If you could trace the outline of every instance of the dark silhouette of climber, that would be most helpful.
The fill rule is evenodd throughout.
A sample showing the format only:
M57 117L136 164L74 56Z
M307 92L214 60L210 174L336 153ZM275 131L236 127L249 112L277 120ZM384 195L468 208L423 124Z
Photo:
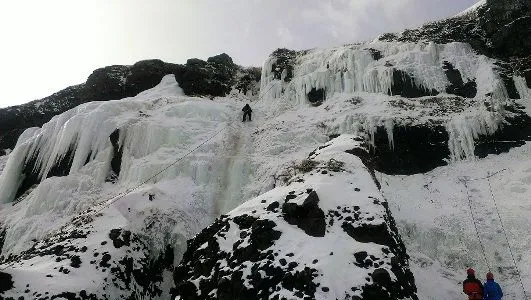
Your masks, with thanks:
M252 110L250 106L248 105L250 104L246 104L243 108L242 111L244 112L243 117L242 123L243 122L247 121L246 120L246 116L248 116L249 121L251 121L251 116Z
M483 286L481 282L475 276L475 271L471 268L470 267L467 271L467 279L463 281L463 292L468 295L468 299L471 300L483 300Z

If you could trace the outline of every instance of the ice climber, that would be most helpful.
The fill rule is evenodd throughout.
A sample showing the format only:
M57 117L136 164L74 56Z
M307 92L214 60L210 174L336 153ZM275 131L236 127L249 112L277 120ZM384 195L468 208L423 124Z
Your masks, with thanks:
M499 284L494 281L494 277L492 273L488 272L486 276L487 281L485 282L483 292L484 296L484 300L501 300L503 296L503 293Z
M463 292L468 295L468 299L471 300L483 300L483 286L481 282L475 276L475 271L471 268L470 267L467 271L467 279L463 281Z
M245 122L246 121L246 117L247 115L250 122L251 120L251 116L252 110L250 106L248 105L250 104L246 104L243 108L242 111L244 112L243 117L243 121L241 122Z

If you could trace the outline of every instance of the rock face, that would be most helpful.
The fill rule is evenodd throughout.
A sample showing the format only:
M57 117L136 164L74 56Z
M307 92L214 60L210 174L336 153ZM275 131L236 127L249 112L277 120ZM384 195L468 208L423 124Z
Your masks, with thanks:
M180 264L174 271L175 289L173 293L176 299L333 299L337 298L360 299L417 299L415 286L412 274L408 268L408 257L386 203L379 191L372 175L360 158L350 153L368 154L366 147L353 136L341 135L313 152L308 159L314 162L300 174L288 179L287 186L279 187L240 206L227 215L223 215L189 242L187 250Z
M184 65L168 63L156 59L141 61L130 66L118 65L109 66L95 70L83 84L69 87L45 98L21 105L0 109L0 155L4 155L5 149L13 149L19 136L27 127L40 127L54 116L59 114L86 102L115 100L133 96L157 85L166 74L175 74L178 82L186 95L207 96L223 96L228 94L233 87L245 93L260 82L260 71L256 68L243 68L233 63L231 58L226 54L221 54L210 58L206 62L198 59L191 59Z

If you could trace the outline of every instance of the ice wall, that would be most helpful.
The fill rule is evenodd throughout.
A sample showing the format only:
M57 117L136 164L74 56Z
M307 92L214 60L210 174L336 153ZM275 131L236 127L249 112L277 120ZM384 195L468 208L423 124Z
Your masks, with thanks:
M26 164L34 159L34 170L42 181L48 176L50 169L68 153L72 153L69 174L81 177L90 169L90 185L101 185L108 175L112 153L112 146L109 137L114 130L120 129L119 144L123 151L119 184L125 187L137 184L154 174L179 156L184 154L193 146L227 124L230 115L226 106L209 101L179 96L180 92L172 74L164 78L158 88L131 98L113 101L86 103L55 117L41 128L32 128L24 132L11 154L0 177L0 204L12 201L23 178L23 171ZM215 157L215 148L222 136L205 146L195 155L193 161L184 161L181 165L172 167L166 172L156 177L154 181L175 177L184 173L199 181L208 182L211 172L207 172L207 161ZM80 189L84 184L78 183Z
M267 59L262 70L261 97L277 102L286 102L299 107L310 106L307 95L312 89L324 90L325 100L342 95L357 95L366 100L379 102L368 103L360 109L362 112L352 114L349 122L365 130L372 145L376 126L383 126L388 133L390 147L394 147L392 131L394 125L404 123L382 108L382 104L404 97L392 94L397 70L409 75L418 87L438 92L442 99L456 96L446 94L446 88L451 85L443 67L444 63L449 63L459 72L464 83L475 82L477 86L477 93L472 101L476 104L454 114L435 115L432 119L446 123L450 137L448 144L451 154L451 160L474 159L474 141L478 136L492 134L499 128L505 113L504 109L509 97L502 80L496 71L495 61L487 57L475 53L468 43L437 44L432 42L408 43L374 41L372 42L327 49L315 49L298 53L294 60L293 77L290 81L275 79L274 68L277 59L273 54ZM487 111L483 100L489 101L491 107ZM357 134L356 129L342 132ZM377 97L367 95L367 93L381 95Z
M235 137L240 137L241 121L235 111L241 110L241 102L233 103L215 102L205 99L182 96L174 79L170 76L154 89L130 98L114 101L87 103L55 117L41 128L32 128L24 132L15 148L10 154L5 168L0 176L0 203L11 203L24 176L25 164L29 163L40 177L39 184L24 195L23 201L0 211L0 219L8 229L4 249L10 253L17 253L31 246L30 240L40 238L51 230L59 228L73 216L99 203L137 186L163 169L167 169L149 181L143 188L148 190L161 184L170 185L177 180L189 180L197 190L190 201L199 207L210 209L207 213L212 218L240 203L242 196L242 187L248 182L248 157L239 158L239 153L247 143L244 136L239 143L230 143ZM122 151L120 175L114 183L107 182L114 151L109 135L119 128L118 144ZM68 176L47 178L51 168L70 152L72 161ZM203 143L201 147L176 164L177 159ZM181 187L177 185L165 192L180 195Z

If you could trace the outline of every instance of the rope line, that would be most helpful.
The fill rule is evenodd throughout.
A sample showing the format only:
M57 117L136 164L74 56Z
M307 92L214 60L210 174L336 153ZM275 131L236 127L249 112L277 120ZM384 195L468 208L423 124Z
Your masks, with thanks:
M491 269L487 258L485 249L480 237L478 228L476 222L472 207L472 202L471 200L466 177L458 179L464 184L466 190L469 208L472 220L475 228L476 234L482 250L483 257L490 273Z
M524 298L527 300L528 299L526 290L525 290L521 276L509 242L506 230L504 225L498 208L497 203L494 196L489 178L496 174L497 173L491 174L489 177L489 172L487 172L487 177L486 177L493 202L503 231L504 236L506 240L510 255L514 264L521 287L524 294Z
M90 208L76 216L81 216L90 213L96 214L100 212L104 209L108 207L115 202L119 200L147 183L176 164L211 140L228 127L224 127L218 131L200 144L179 158L156 173L145 180L139 184L122 192L121 192L114 196L98 203L92 206L92 208L99 206L101 206L93 212L90 211ZM76 226L71 221L68 225L64 226L57 230L51 231L43 237L45 238L58 232L61 232L70 229L70 227ZM273 83L265 93L261 95L256 103L262 100L267 93L276 85ZM13 261L9 263L4 267L0 268L2 271L15 264L17 261Z

